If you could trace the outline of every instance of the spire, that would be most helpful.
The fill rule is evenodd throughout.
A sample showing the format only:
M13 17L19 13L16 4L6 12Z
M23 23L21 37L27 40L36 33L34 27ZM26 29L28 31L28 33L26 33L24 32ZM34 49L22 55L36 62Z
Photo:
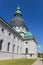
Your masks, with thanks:
M22 13L20 8L18 4L17 10L16 8L15 16L22 16Z

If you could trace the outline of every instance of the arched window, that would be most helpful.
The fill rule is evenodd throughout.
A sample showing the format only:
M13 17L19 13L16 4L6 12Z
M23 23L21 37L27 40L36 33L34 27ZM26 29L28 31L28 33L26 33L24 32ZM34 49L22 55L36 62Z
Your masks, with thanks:
M15 40L15 35L14 38Z
M13 52L15 52L15 43L13 46Z
M4 28L2 28L2 33L4 30Z
M19 46L17 46L17 54L19 51Z
M26 48L26 54L28 54L28 48Z
M12 33L9 33L9 37L11 34Z
M28 44L28 42L25 43Z
M2 46L3 40L2 38L0 41L0 50L2 50Z
M7 51L9 51L10 43L11 42L8 42L8 46Z

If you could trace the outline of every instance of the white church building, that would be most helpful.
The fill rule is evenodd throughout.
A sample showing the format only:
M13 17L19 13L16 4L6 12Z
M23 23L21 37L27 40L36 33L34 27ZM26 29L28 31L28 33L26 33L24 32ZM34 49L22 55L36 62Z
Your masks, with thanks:
M20 7L17 7L16 11L14 15L14 18L12 19L10 24L6 23L6 21L4 19L0 17L0 60L9 59L23 58L37 58L37 43L36 38L31 34L33 33L29 32L24 20L22 17L22 13Z

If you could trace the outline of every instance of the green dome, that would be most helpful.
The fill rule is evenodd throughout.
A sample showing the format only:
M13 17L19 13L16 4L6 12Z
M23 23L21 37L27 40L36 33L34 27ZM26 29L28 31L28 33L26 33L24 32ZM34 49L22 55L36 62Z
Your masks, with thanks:
M24 38L29 39L29 38L33 38L33 36L31 32L27 32L24 37Z

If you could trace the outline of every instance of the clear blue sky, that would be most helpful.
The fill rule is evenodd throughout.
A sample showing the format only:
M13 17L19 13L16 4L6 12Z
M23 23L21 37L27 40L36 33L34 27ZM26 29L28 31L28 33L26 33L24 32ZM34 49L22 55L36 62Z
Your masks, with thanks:
M31 31L33 35L37 37L37 39L38 45L42 46L37 50L41 52L42 51L43 43L43 0L0 0L0 15L6 22L10 23L10 22L14 16L14 14L18 4L19 4L19 5L21 8L23 15L23 17L27 26L29 31Z

